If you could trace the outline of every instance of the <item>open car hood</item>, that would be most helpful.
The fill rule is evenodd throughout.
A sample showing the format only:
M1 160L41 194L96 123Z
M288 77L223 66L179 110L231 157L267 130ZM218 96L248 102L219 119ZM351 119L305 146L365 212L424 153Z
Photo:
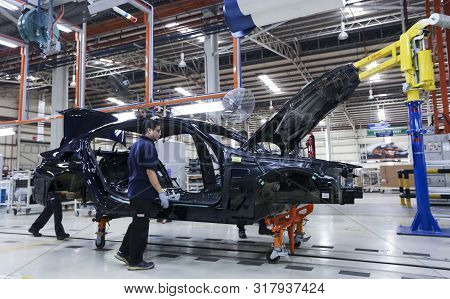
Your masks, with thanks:
M98 111L86 109L68 109L60 112L64 117L64 137L61 142L61 146L65 144L74 138L80 136L89 132L94 129L98 128L104 125L115 122L118 120L116 117L111 114L105 113ZM107 137L113 137L112 141L113 139L122 143L123 137L119 132L118 136L109 136Z
M360 82L357 70L352 64L339 67L326 73L308 84L296 95L283 106L281 110L255 132L255 134L241 147L247 150L262 142L269 142L278 145L283 152L288 152L295 149L295 147L322 119L339 105L347 100L354 92Z

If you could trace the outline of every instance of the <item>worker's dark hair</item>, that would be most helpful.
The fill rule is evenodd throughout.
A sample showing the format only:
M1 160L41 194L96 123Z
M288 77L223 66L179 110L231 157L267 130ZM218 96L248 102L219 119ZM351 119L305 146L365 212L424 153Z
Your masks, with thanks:
M143 129L144 127L143 134L145 134L149 128L153 130L157 128L156 127L160 126L160 122L159 119L145 119Z

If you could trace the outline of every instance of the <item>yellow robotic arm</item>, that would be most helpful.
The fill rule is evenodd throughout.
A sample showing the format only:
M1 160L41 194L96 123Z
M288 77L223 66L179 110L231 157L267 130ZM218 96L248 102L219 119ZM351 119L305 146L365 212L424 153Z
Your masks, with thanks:
M403 91L407 97L406 104L408 108L409 122L409 129L414 165L414 177L416 190L417 208L417 213L410 227L399 226L398 234L411 235L440 236L450 237L450 229L441 229L432 214L430 208L423 138L425 131L422 127L421 105L423 100L419 98L422 91L435 91L435 82L434 69L431 50L426 50L425 41L429 32L424 29L430 25L450 29L450 16L434 14L428 19L421 20L400 36L398 41L353 64L359 71L359 77L361 81L381 72L399 65L404 75ZM380 63L371 69L366 67L373 62Z
M392 44L355 63L354 66L360 71L359 76L361 81L366 79L376 74L399 65L401 72L404 72L405 82L402 89L407 96L407 101L417 101L420 97L420 91L431 91L435 90L435 83L433 63L431 50L426 50L425 43L428 32L424 29L428 26L431 25L450 29L450 17L445 15L438 14L434 14L428 19L424 19L416 23L408 31L401 35L399 40ZM370 63L381 61L380 60L384 61L372 68L364 70Z

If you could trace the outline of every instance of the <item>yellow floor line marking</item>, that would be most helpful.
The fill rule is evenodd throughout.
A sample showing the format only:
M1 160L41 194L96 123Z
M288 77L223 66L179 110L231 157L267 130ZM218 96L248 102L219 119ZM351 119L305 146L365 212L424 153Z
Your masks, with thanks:
M4 249L0 249L0 253L4 253L17 250L30 248L35 247L46 244L61 244L58 242L42 242L44 243L39 243L28 245L23 246L25 245L10 247L8 247Z

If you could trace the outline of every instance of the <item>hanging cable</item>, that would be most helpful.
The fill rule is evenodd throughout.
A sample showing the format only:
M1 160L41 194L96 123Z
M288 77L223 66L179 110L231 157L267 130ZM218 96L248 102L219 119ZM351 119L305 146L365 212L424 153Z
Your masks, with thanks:
M61 10L59 15L55 20L52 25L51 29L50 30L50 40L53 40L54 30L54 26L61 20L64 15L64 5L61 5ZM51 15L50 17L52 17Z

